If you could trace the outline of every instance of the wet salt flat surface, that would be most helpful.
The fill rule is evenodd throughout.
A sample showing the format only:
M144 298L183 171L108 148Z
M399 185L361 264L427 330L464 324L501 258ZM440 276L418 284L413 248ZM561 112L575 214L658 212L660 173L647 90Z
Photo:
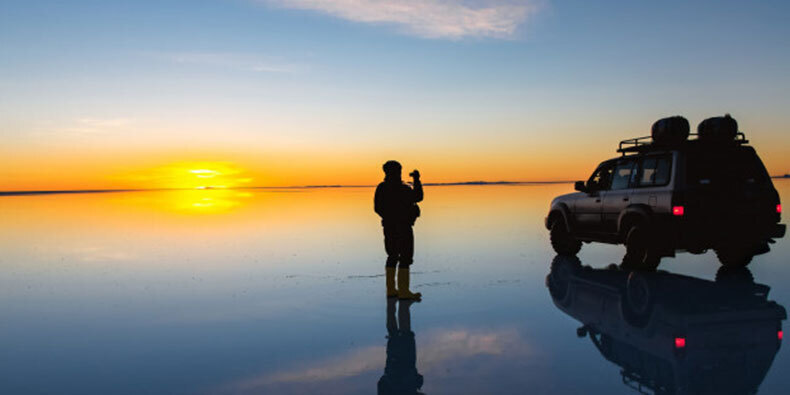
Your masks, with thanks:
M555 257L542 221L552 197L572 190L570 185L427 187L422 217L417 221L413 286L425 299L408 307L409 316L393 314L395 321L411 320L411 330L388 331L388 305L384 293L384 254L381 227L372 209L373 188L234 191L219 190L5 197L0 202L0 393L242 393L414 393L417 388L426 394L533 393L639 393L630 387L676 384L676 392L694 393L725 376L736 382L725 387L734 392L787 393L790 358L778 345L776 307L790 305L790 245L782 239L770 253L755 258L749 268L755 283L771 287L767 299L779 304L766 307L731 289L708 290L720 266L712 252L663 260L660 292L688 297L680 290L699 287L698 301L724 291L728 305L741 305L741 312L721 313L721 306L677 309L672 301L656 302L651 311L659 323L646 329L631 329L604 285L622 281L616 274L579 269L580 265L601 269L622 260L623 246L584 245L578 262L559 262L570 271L552 274L556 280L593 273L598 279L573 284L577 299L556 304L546 284ZM590 316L610 337L596 342L576 336L582 323L573 316ZM664 340L668 327L697 320L710 332L674 333ZM688 336L687 348L678 354L670 343L675 336ZM783 201L790 199L790 181L775 181ZM690 283L681 274L701 281ZM733 339L750 339L747 345Z

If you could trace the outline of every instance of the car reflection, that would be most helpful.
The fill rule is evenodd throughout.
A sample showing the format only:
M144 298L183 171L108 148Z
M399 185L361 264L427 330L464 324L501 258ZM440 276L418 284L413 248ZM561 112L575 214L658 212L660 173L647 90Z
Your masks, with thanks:
M663 394L754 394L766 375L781 344L783 335L781 323L786 317L785 309L775 302L768 300L769 286L755 283L748 269L728 270L724 268L717 273L716 282L662 271L646 273L625 271L614 265L604 269L595 269L584 265L575 257L556 256L553 261L546 282L555 306L584 325L577 330L578 337L589 337L603 357L622 368L621 375L624 384L640 392Z

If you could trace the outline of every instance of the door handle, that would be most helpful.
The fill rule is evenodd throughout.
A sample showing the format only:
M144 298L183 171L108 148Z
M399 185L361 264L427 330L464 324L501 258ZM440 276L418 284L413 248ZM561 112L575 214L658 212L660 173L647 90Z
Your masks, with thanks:
M629 201L629 198L628 197L624 197L623 200L623 201L627 201L625 202Z
M596 199L595 201L596 203L600 203L601 201L601 199Z

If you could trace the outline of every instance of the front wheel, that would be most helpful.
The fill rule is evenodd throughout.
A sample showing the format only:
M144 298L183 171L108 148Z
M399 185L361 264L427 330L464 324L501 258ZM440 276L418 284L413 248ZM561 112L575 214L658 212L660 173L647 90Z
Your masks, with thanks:
M550 240L553 248L559 255L574 256L579 252L582 246L582 242L573 237L562 220L556 220L551 224L550 235Z
M637 225L630 228L627 234L625 242L626 248L626 253L623 259L623 265L625 268L643 270L654 270L658 267L661 258L655 252L651 247L649 233L647 227Z

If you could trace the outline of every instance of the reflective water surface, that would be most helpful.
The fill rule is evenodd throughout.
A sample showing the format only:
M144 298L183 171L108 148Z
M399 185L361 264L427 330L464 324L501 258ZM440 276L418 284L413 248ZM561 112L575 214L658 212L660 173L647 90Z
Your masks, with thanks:
M773 245L770 253L756 257L746 272L722 272L713 253L663 259L660 273L633 276L610 264L622 261L622 246L585 245L577 260L555 257L542 224L551 197L572 190L572 184L551 185L426 187L421 217L417 223L413 288L425 295L422 303L389 303L384 295L384 253L380 223L372 209L372 188L268 190L214 190L2 197L0 206L0 393L242 393L400 394L557 393L786 393L790 360L778 339L790 298L790 247L785 239ZM783 200L790 198L790 181L775 181Z

